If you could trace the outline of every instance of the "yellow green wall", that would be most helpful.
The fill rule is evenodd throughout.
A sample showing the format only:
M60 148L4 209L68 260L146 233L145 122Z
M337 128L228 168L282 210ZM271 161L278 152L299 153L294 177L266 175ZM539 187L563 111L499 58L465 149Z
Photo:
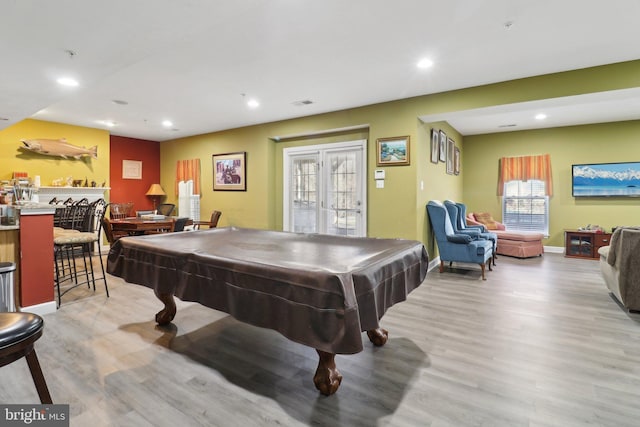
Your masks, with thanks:
M622 122L516 132L465 137L464 180L464 198L470 210L491 211L496 219L501 218L501 200L497 195L497 181L500 157L542 154L551 154L554 194L550 199L550 234L544 245L564 247L564 230L577 228L589 224L596 224L609 230L614 226L640 224L640 198L573 198L571 192L571 164L640 161L640 121Z
M607 139L593 137L593 128L588 126L470 137L464 138L447 123L421 123L419 116L549 98L640 86L640 60L529 78L407 99L313 116L218 132L161 143L162 183L165 188L173 188L176 160L198 157L202 159L203 196L200 209L203 214L215 209L224 211L221 224L263 228L282 229L282 149L294 145L308 145L364 138L368 139L368 235L374 237L398 237L422 240L432 255L436 253L428 228L425 205L431 199L454 199L469 203L473 209L485 208L499 214L499 200L496 195L497 173L496 159L501 156L551 152L556 182L556 195L551 202L551 237L544 244L562 246L562 230L591 222L610 227L606 219L611 206L632 206L630 201L576 201L566 194L562 177L573 163L606 158L616 161L621 159L612 153L602 157L597 153L589 155L577 142L593 141L593 149ZM211 154L247 150L247 192L212 192ZM410 135L411 166L385 167L387 177L384 189L376 189L374 179L376 138ZM429 159L430 128L443 129L461 150L462 170L459 176L446 174L444 163L432 164ZM368 130L318 137L288 139L284 142L274 142L273 137L363 125L368 125ZM619 124L606 125L604 133L623 131ZM627 138L633 139L636 122L627 125ZM578 210L563 214L567 206L572 206ZM586 216L584 221L575 221L576 215ZM622 216L619 223L630 220L630 216Z
M177 159L201 158L203 186L201 208L203 215L215 209L223 211L220 224L262 228L282 229L283 197L282 157L284 148L361 139L368 139L367 181L368 215L368 235L372 237L399 237L427 241L425 203L435 194L446 198L462 196L462 178L445 174L444 162L437 165L429 163L430 127L416 119L424 99L414 98L406 100L375 105L302 118L224 131L161 143L161 180L164 188L173 188ZM211 156L215 154L247 150L247 192L212 191L212 173ZM376 138L410 136L410 165L379 168L376 164ZM274 137L349 127L368 124L368 128L314 137L290 138L276 143ZM386 169L385 189L376 189L373 176L374 169ZM459 139L459 135L446 124L441 124L451 137ZM168 199L177 200L175 193L171 189ZM424 190L420 190L420 181L424 181Z
M219 222L219 226L231 226L262 228L272 228L274 223L273 198L273 149L260 126L256 126L191 137L162 143L160 147L161 168L161 183L167 194L167 202L177 204L177 195L175 190L176 162L180 160L199 158L201 162L201 215L206 219L214 209L224 212ZM247 151L247 191L213 191L213 175L212 154Z
M104 130L90 128L37 120L27 119L0 131L0 163L3 167L0 171L0 180L10 180L14 171L26 172L32 178L38 174L41 178L41 185L46 186L51 185L53 180L61 178L65 179L70 176L74 179L94 181L99 185L103 182L109 183L109 157L110 153L109 132ZM67 159L40 154L22 148L21 139L60 139L65 138L69 144L88 147L98 146L98 159L84 157L80 159Z

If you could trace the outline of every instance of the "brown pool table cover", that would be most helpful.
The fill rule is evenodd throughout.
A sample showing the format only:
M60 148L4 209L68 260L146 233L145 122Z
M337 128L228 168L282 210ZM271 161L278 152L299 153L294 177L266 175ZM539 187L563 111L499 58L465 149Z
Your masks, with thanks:
M228 313L240 321L278 331L289 339L329 353L348 354L359 352L363 348L361 332L378 328L379 320L391 305L405 300L408 294L422 283L427 272L428 254L421 242L399 239L359 238L248 229L230 227L205 230L120 238L109 251L107 267L109 273L120 277L128 282L147 286L159 293L170 293L185 301L191 301Z

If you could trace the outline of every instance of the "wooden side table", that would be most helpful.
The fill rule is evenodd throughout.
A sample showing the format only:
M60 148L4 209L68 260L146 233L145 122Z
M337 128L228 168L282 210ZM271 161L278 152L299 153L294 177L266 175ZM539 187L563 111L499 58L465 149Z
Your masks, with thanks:
M565 256L567 257L591 259L599 259L598 249L603 246L609 245L611 237L611 233L598 232L585 230L565 230Z

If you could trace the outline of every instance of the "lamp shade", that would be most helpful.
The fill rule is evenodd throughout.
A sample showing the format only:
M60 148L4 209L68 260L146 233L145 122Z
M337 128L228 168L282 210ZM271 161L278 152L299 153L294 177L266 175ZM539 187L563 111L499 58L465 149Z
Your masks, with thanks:
M146 194L148 196L165 196L166 194L162 188L160 184L154 183L156 184L152 184Z

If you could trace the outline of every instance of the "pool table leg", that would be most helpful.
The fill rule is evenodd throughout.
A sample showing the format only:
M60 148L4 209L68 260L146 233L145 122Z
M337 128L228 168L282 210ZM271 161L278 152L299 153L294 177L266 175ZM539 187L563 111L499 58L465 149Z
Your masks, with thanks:
M370 341L376 346L383 346L387 342L388 336L388 331L382 328L378 328L367 331L367 335Z
M342 380L342 376L337 369L334 358L335 358L335 353L329 353L316 349L319 356L319 363L313 379L316 388L323 394L327 396L334 394L338 389Z
M158 299L164 303L165 307L160 311L156 315L155 319L158 324L163 325L170 323L174 319L176 312L176 305L174 299L173 294L169 293L159 293L155 290L155 294Z

